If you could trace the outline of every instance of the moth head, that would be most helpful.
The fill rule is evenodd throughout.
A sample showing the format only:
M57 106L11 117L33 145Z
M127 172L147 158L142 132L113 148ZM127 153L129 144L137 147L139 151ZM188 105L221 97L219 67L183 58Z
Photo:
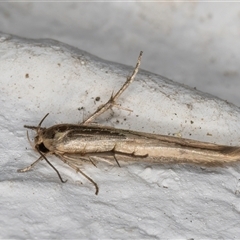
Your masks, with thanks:
M32 126L24 125L24 127L36 131L36 135L34 139L34 142L31 142L27 130L27 136L28 140L33 148L34 149L40 154L40 157L32 164L28 167L23 169L17 170L20 172L24 172L30 170L34 164L35 165L38 162L43 159L55 170L62 183L65 183L67 180L64 181L61 176L57 169L50 163L46 157L46 155L50 152L49 149L46 148L44 144L44 133L46 132L46 128L42 128L41 125L45 119L49 114L49 113L44 116L44 117L37 126Z
M37 126L34 126L24 125L24 127L29 129L34 130L36 131L36 135L34 139L34 142L31 142L27 130L27 136L28 140L33 148L35 149L39 152L46 153L50 151L44 146L43 141L43 134L46 128L42 128L41 125L46 118L49 114L50 113L47 113Z

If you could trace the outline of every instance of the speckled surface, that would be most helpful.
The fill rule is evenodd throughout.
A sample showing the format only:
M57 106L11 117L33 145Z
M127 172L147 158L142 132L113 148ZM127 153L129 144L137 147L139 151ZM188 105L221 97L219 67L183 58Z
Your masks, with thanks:
M203 11L203 5L195 4L165 4L166 14L179 20L161 24L157 21L157 17L142 10L144 6L153 11L150 5L138 4L130 4L127 9L122 5L109 4L105 9L115 11L116 20L105 26L105 34L112 28L113 35L108 38L108 45L115 37L115 47L102 45L98 48L94 45L91 52L86 43L96 43L96 36L100 40L106 36L97 29L94 37L90 31L81 38L78 31L71 35L74 23L65 37L64 41L102 57L131 65L127 66L108 62L71 46L48 40L31 40L0 33L0 53L1 89L0 98L1 102L0 121L1 152L0 185L1 192L0 205L1 216L0 220L1 238L131 238L166 239L239 238L239 177L240 168L238 163L228 166L211 168L189 165L159 165L133 164L120 168L103 164L85 167L84 171L97 182L100 188L99 196L95 196L93 186L87 181L53 157L49 158L68 182L62 185L53 170L43 162L30 172L22 174L15 171L33 162L38 156L30 147L23 124L36 125L46 113L51 112L43 125L48 126L62 122L73 123L79 122L107 100L113 91L117 91L131 71L136 62L139 51L144 50L141 68L167 75L156 66L163 66L166 72L170 72L169 62L181 63L171 71L172 76L187 77L185 82L211 93L213 88L217 96L239 104L238 88L235 84L238 75L237 58L234 50L239 43L234 44L235 38L224 33L226 37L219 42L218 34L230 31L236 35L234 24L229 31L224 27L234 18L237 7L230 4L227 12L223 5L213 11L214 4L207 15ZM180 136L200 140L239 146L239 108L235 105L145 71L141 70L133 83L122 96L119 102L123 107L130 108L132 112L116 109L108 112L98 119L99 123L120 128ZM51 37L62 41L59 24L66 20L61 29L68 29L70 18L58 18L58 14L47 15L51 5L60 10L65 8L73 18L71 22L76 22L77 14L87 8L93 13L96 8L92 5L81 5L67 4L45 5L46 12L41 17L51 28L40 31L44 26L35 22L35 29L27 32L28 20L37 16L44 7L39 3L7 4L1 3L2 30L28 37ZM157 44L161 39L155 32L150 36L155 39L154 44L148 44L148 35L140 34L139 29L146 33L150 17L156 20L150 25L164 31L169 41L165 43L165 54L162 59L158 57L163 53L162 43L159 51ZM138 23L132 35L124 35L124 39L118 37L116 27L124 12L130 23L144 17L146 21ZM203 60L212 52L206 51L198 56L196 65L190 59L194 56L186 52L189 45L195 54L199 52L207 35L212 41L206 41L208 48L219 50L211 53L217 60L211 65ZM180 32L180 22L187 17L195 20L186 25L184 32L192 35L182 45L174 36L170 42L169 36L177 35L176 29ZM221 13L228 14L231 7L232 18L227 15L220 25ZM83 29L84 23L88 19L87 14L77 26ZM202 43L201 47L196 49L191 44L197 40ZM137 34L145 37L131 45ZM197 38L198 33L209 31L204 38ZM231 68L236 74L220 75ZM97 26L97 21L93 20L87 27ZM195 35L191 30L190 23L195 25ZM12 23L20 18L18 28ZM19 17L25 12L25 20ZM82 44L76 45L76 37ZM175 47L175 55L169 51ZM119 59L113 59L119 51ZM126 46L133 48L126 52ZM100 97L100 101L96 101L96 97Z

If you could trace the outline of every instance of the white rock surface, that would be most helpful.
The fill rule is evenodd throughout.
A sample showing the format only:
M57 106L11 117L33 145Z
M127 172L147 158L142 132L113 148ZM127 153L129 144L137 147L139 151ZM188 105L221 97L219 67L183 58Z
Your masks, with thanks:
M159 74L217 96L240 106L239 92L234 89L240 89L240 70L239 66L240 56L237 51L240 47L239 17L240 7L239 3L228 2L175 2L171 1L159 2L104 2L99 3L81 2L31 2L0 2L0 31L30 38L51 38L77 47L107 60L132 65L136 55L140 50L144 51L145 60L142 64L143 69Z
M48 111L51 115L44 121L44 126L65 122L74 123L80 121L107 99L113 90L116 91L130 73L140 50L144 51L141 68L153 72L212 94L240 106L239 88L240 62L239 20L240 4L231 2L154 2L107 3L73 2L27 2L0 2L0 31L28 38L51 38L84 50L102 58L131 66L131 67L110 63L89 55L72 47L47 41L12 38L7 40L8 36L2 33L0 45L0 102L0 147L1 151L0 176L0 238L48 239L53 238L89 238L96 239L117 238L126 239L133 238L162 239L240 239L239 210L240 173L239 163L221 168L206 168L182 165L160 166L132 165L120 168L101 164L98 168L90 167L84 170L98 182L100 189L99 197L94 195L94 189L91 184L55 159L49 158L65 178L69 179L66 184L61 184L52 169L43 162L32 171L21 175L15 171L37 159L28 142L23 124L37 124ZM132 109L132 113L115 109L98 119L100 123L118 127L180 136L232 145L239 145L239 108L215 98L185 89L148 72L140 71L133 85L125 92L120 100L121 105ZM93 100L98 96L102 99L98 102ZM85 107L84 111L76 109Z
M222 168L202 168L198 166L182 165L172 165L152 166L141 164L133 164L122 168L101 164L96 168L91 166L84 169L100 186L100 195L94 196L94 186L53 157L50 159L68 182L62 185L55 173L43 161L32 171L21 175L15 171L33 162L38 156L32 150L28 142L23 124L36 125L46 113L51 112L43 125L48 126L59 123L77 123L108 99L113 91L117 91L134 68L105 61L73 47L53 40L34 40L21 38L1 33L0 38L0 52L1 112L0 117L1 157L0 180L1 198L0 202L1 210L0 222L2 238L143 238L231 238L240 234L238 226L239 216L239 163ZM232 145L239 145L240 109L227 102L143 70L140 70L135 82L128 88L119 101L122 106L133 110L130 112L113 108L98 119L101 124L128 129L172 135L177 134L188 138ZM132 61L132 67L136 64L137 55ZM96 101L96 97L100 97L100 101Z

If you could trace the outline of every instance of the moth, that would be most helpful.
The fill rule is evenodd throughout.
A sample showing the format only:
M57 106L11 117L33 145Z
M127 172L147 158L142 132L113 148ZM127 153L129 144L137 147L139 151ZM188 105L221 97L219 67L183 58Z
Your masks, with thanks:
M48 155L54 155L75 170L80 173L94 185L96 190L94 194L98 195L99 189L98 184L81 170L79 166L86 163L90 163L96 166L97 161L105 160L109 162L113 161L120 167L118 159L122 161L139 161L155 163L180 163L213 164L233 162L240 159L240 147L219 145L210 143L164 135L139 132L128 130L118 129L110 127L90 124L95 118L112 107L116 105L116 100L127 88L133 81L138 71L141 62L142 52L140 52L136 66L131 75L116 94L111 96L108 102L98 109L86 120L80 124L59 124L48 128L40 127L48 114L43 118L37 126L23 126L26 128L37 131L34 139L33 148L39 153L40 157L29 166L23 169L19 169L18 172L24 172L28 171L41 160L45 160L56 172L62 182L66 182L62 178L58 171L47 158ZM29 137L27 132L29 142Z

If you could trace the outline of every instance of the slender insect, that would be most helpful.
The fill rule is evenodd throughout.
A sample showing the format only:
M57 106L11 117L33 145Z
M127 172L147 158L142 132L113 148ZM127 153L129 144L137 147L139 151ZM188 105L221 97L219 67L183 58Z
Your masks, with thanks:
M119 97L133 81L139 69L142 53L140 52L139 58L131 76L126 81L117 93L111 96L107 103L97 110L86 120L80 124L59 124L48 128L40 127L47 115L43 118L37 126L23 126L26 128L37 131L33 144L33 148L39 153L40 157L29 166L23 169L19 169L18 172L24 172L28 171L40 161L44 159L56 172L62 182L66 182L62 178L57 169L47 160L47 155L54 155L60 159L85 177L94 185L96 190L95 194L97 195L99 190L97 183L80 169L81 164L90 163L96 166L97 162L102 160L110 162L114 161L119 166L118 158L122 161L139 161L157 163L184 163L209 164L211 165L232 162L240 160L240 147L228 146L220 145L164 135L153 134L119 129L103 126L94 126L90 124L95 118L112 107L117 105L116 101ZM27 132L29 142L29 137Z

